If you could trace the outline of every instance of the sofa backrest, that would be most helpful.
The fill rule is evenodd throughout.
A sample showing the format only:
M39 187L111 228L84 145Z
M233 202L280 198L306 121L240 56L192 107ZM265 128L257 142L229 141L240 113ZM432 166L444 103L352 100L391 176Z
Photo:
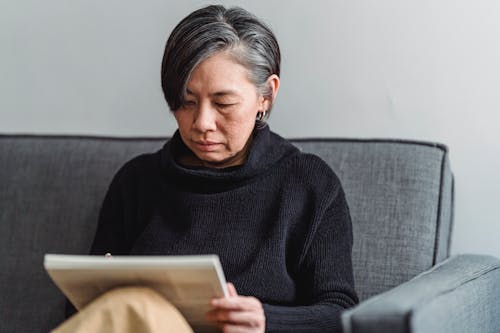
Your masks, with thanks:
M95 137L2 135L0 139L0 290L0 332L47 332L63 320L65 298L50 281L43 269L43 254L48 253L87 254L94 233L100 206L111 179L121 165L136 155L160 149L166 138L113 138ZM302 150L319 155L336 171L343 184L352 215L354 236L353 261L356 286L361 299L380 293L407 280L448 256L453 215L453 181L449 166L446 146L431 143L385 140L300 139L291 141Z
M453 218L454 181L449 162L447 146L433 143L398 140L358 140L320 139L318 140L295 140L294 143L305 151L314 153L320 156L331 166L342 182L350 209L353 226L354 243L353 248L353 264L356 287L361 300L385 291L408 280L449 256Z

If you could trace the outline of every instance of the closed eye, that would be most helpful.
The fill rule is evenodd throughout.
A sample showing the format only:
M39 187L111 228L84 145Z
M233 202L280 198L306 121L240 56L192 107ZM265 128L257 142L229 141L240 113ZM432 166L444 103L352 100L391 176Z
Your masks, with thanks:
M236 104L236 103L229 104L227 103L215 103L215 105L219 108L223 109L228 108Z
M194 101L193 101L188 100L184 101L184 106L187 107L195 106L196 104L196 102Z

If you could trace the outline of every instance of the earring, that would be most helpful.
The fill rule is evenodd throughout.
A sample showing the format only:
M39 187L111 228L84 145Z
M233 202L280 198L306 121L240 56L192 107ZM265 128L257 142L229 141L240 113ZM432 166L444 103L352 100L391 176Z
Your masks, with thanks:
M264 117L265 118L267 111L263 110L265 111L259 111L257 114L256 120L257 119L259 121L263 121Z

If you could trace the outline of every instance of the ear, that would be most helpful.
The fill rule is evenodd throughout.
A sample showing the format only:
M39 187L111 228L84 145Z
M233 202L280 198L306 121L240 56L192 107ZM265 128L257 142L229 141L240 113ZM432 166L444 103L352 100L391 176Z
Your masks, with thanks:
M261 99L263 111L266 111L270 109L273 104L278 92L280 85L280 81L279 77L275 74L273 74L267 79L266 84L270 89L271 94L268 96L262 96Z

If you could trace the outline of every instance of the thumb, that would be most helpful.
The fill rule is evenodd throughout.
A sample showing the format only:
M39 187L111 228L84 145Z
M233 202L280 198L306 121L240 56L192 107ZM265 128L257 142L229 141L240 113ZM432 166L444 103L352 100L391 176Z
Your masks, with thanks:
M235 287L232 283L228 282L227 285L230 298L231 297L238 296L238 294Z

